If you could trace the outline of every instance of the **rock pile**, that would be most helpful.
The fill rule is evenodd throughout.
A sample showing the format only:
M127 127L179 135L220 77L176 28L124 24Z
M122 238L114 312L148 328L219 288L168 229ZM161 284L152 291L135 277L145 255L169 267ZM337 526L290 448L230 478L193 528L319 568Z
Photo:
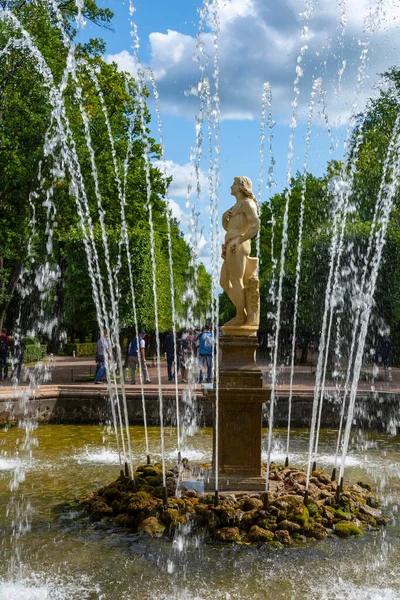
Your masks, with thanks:
M177 468L166 473L168 504L164 506L161 465L140 465L135 474L135 486L131 478L121 475L117 480L80 501L88 509L93 521L108 520L119 526L127 528L134 532L144 532L152 537L170 536L182 525L190 522L195 530L203 531L214 542L266 543L278 547L301 543L311 539L320 540L330 535L341 537L361 535L364 530L373 530L387 524L387 518L382 514L378 499L368 484L358 483L345 488L337 495L337 481L331 481L329 474L321 470L314 471L310 479L308 504L304 505L306 473L297 469L272 465L270 472L269 494L250 493L220 494L219 506L214 506L214 494L201 494L183 487L180 499L175 497L177 482Z

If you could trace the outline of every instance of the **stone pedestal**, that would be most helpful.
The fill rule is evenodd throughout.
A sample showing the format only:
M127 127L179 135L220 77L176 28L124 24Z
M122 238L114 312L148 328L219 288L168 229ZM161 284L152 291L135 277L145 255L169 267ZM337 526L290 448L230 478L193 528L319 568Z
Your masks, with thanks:
M258 346L257 338L245 336L222 336L219 340L219 361L218 426L216 422L216 389L204 389L203 393L205 397L213 402L213 418L214 422L213 443L213 474L205 484L205 490L215 490L215 456L218 442L218 487L220 491L261 491L265 489L265 480L261 471L261 450L262 404L270 400L270 390L263 386L262 374L254 359L254 353Z

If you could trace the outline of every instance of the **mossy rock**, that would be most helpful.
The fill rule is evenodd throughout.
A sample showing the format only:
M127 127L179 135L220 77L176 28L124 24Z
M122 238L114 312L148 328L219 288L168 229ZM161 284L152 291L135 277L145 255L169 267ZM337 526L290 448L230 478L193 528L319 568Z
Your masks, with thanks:
M170 528L173 528L177 526L182 523L186 523L186 518L180 514L178 510L173 508L165 508L160 514L159 518L161 522Z
M197 514L204 516L207 514L208 510L209 510L208 505L201 503L199 503L194 506L195 512Z
M142 472L142 476L146 478L148 477L161 475L162 477L162 469L159 468L155 466L151 466L149 465L144 468Z
M285 530L276 530L274 534L274 540L284 545L290 545L291 541L291 537L289 531Z
M175 505L179 510L185 510L187 502L186 499L180 498L176 498L172 500L168 503Z
M245 512L261 509L263 506L263 501L258 498L252 498L248 497L250 498L244 498L241 504L240 508Z
M195 514L195 507L193 503L188 500L186 500L185 505L184 512L190 515Z
M147 464L141 464L143 465L139 465L136 469L135 474L138 473L142 472L148 467L150 466Z
M307 540L306 536L302 533L298 532L294 532L292 535L292 540L294 540L302 544L306 543L307 541Z
M107 503L111 505L114 499L118 500L120 499L122 494L121 494L120 490L115 487L109 487L105 489L104 488L103 495Z
M217 515L213 510L208 510L206 514L207 522L207 527L210 532L213 532L219 528L221 524Z
M282 530L286 530L292 533L293 532L297 532L301 530L301 525L285 519L278 524L277 529Z
M252 511L249 511L244 513L241 518L240 521L240 528L246 531L250 530L251 527L255 524L256 524L258 513L257 509Z
M358 526L351 522L345 521L340 521L334 525L334 534L341 538L345 538L353 536L358 536L363 534L362 530Z
M268 531L274 532L277 528L277 525L276 518L274 517L267 518L269 517L265 518L262 518L257 520L257 525L262 528Z
M228 527L219 529L214 532L214 536L215 540L220 542L227 543L233 543L240 540L240 533L238 527Z
M249 531L248 534L250 541L255 542L264 542L271 541L275 538L273 532L267 530L256 525L253 525Z
M149 485L147 484L147 480L145 477L139 476L138 477L135 473L135 484L137 488L141 488L144 485Z
M309 514L310 517L314 518L319 516L320 514L320 509L318 505L315 502L309 501L307 507Z
M199 502L203 504L214 504L214 495L212 494L208 494L204 495L201 495L199 498Z
M357 485L366 490L370 492L373 492L371 485L367 484L368 483L364 483L360 481L356 483L358 484Z
M137 529L138 532L143 532L152 537L160 537L164 534L165 528L163 524L159 522L157 518L152 515L144 520L140 523Z
M307 524L308 521L310 516L308 508L303 504L300 510L295 512L290 512L288 515L288 519L293 522L303 527Z
M345 512L343 509L339 508L340 509L335 510L335 518L337 518L344 521L350 521L353 519L353 515L349 512Z
M136 520L133 516L125 514L118 514L113 521L114 524L118 526L127 528L131 529L135 531L136 529L136 524L137 524Z
M316 470L312 472L312 477L314 477L318 479L321 483L328 485L331 483L331 477L329 474L322 470Z
M214 508L214 511L217 515L221 526L226 527L239 526L239 517L236 512L234 508L230 506L219 506Z
M115 499L111 504L111 506L114 515L117 515L122 512L121 502L119 500Z
M162 485L163 481L162 473L157 475L147 476L145 479L146 484L152 487L156 487Z
M313 538L318 539L316 540L321 540L326 538L328 534L324 526L320 523L312 523L310 527L306 529L304 533L305 533L306 537Z
M137 512L149 507L154 506L155 502L156 502L153 496L148 493L144 491L140 491L132 495L130 502L128 506L128 512L133 513Z
M99 521L106 517L110 517L113 513L113 509L109 506L102 500L97 500L91 504L90 510L93 521Z
M138 491L147 493L153 495L154 491L154 487L147 484L143 484L143 485L138 486Z
M271 504L276 506L280 509L293 510L295 509L301 512L305 506L303 497L295 494L287 494L280 497Z
M156 498L161 499L163 499L164 489L162 485L154 488L153 494ZM173 490L172 488L167 486L166 488L167 492L167 497L174 497L175 495L175 487Z

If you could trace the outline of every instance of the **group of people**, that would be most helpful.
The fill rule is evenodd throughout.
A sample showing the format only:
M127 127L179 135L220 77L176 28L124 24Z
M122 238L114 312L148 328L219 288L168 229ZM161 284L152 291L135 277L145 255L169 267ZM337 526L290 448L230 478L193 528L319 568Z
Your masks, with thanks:
M7 380L8 376L9 367L12 366L11 377L12 378L16 377L17 381L20 380L22 365L24 359L25 349L25 344L24 339L18 336L15 338L10 337L6 328L2 328L0 336L0 380Z
M203 368L206 367L206 383L212 383L212 359L214 340L210 329L207 325L200 331L189 330L175 336L173 330L167 333L164 340L164 351L166 356L168 380L172 382L180 371L181 381L186 384L191 376L198 383L203 383ZM151 383L146 358L146 331L142 330L137 337L133 337L128 344L127 351L127 363L131 372L131 385L136 384L136 374L139 368L143 382L147 384ZM98 385L106 374L107 365L112 361L111 349L107 330L104 331L97 343L96 350L96 360L97 368L94 383Z
M146 384L151 382L148 371L145 354L145 349L146 345L145 340L146 333L143 329L139 334L138 339L136 336L129 342L127 352L127 361L131 371L131 384L136 384L136 372L139 364ZM112 358L110 344L107 331L103 331L103 336L99 338L96 348L96 360L97 368L94 383L99 384L103 376L106 374L107 364L111 362Z
M206 379L207 383L212 383L212 359L214 340L210 329L207 325L200 331L194 331L190 329L180 335L174 335L173 329L165 336L165 351L167 363L167 372L169 381L173 381L179 371L181 375L181 382L186 384L189 380L190 374L193 374L193 379L199 383L203 383L203 368L206 367ZM173 366L176 359L175 372L173 374Z

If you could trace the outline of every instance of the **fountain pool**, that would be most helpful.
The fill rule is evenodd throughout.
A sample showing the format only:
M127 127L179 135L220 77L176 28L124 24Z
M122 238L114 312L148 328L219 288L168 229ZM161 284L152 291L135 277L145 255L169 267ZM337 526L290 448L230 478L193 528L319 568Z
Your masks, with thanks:
M385 512L395 517L385 530L349 540L330 539L297 548L288 548L272 552L264 549L238 545L221 548L209 545L183 531L175 534L175 540L153 539L115 529L104 523L91 523L87 517L78 518L77 509L64 510L59 506L110 482L119 473L118 457L113 436L102 426L48 425L39 427L32 433L38 444L31 458L22 447L21 429L15 428L0 433L0 476L2 547L3 560L0 569L0 599L110 600L153 599L167 600L252 599L344 599L391 600L400 598L400 532L396 517L400 494L400 438L372 432L354 433L347 465L347 480L368 482L374 485L383 502ZM211 461L212 429L201 429L194 437L188 439L183 453L193 465ZM291 464L305 468L307 462L308 430L293 430ZM323 430L321 434L321 467L329 470L333 467L336 438L335 431ZM17 532L18 542L14 548L13 521L8 514L20 506L29 511L29 530ZM275 430L272 459L282 463L285 456L285 430ZM140 461L144 454L144 432L142 427L132 427L134 460ZM165 446L167 463L172 464L176 453L176 430L166 427ZM149 428L149 440L153 458L160 458L159 428ZM9 490L16 476L23 480L15 491ZM19 566L11 571L9 558L14 555Z

